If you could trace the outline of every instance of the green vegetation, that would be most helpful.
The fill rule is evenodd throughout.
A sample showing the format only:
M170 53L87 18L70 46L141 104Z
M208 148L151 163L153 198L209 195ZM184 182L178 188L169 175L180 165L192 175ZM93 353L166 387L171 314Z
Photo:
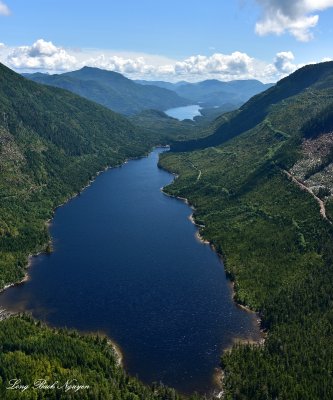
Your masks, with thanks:
M62 399L71 400L89 400L94 399L109 400L181 400L180 396L172 389L156 384L150 387L144 385L135 378L128 376L118 364L117 356L105 337L91 335L83 336L74 331L60 330L52 330L41 324L35 322L28 317L12 317L1 322L0 337L0 399L16 400L20 399L29 400L58 400ZM55 386L60 389L40 389L34 387L34 382L41 379L45 380L48 385L58 382ZM25 390L11 390L5 389L13 384L13 379L21 379L20 384L30 386ZM81 385L90 387L75 391L74 389L66 391L66 385Z
M192 103L188 100L180 97L173 91L155 86L148 85L146 86L138 84L131 80L116 72L103 70L96 68L85 67L80 70L57 75L50 75L38 73L34 74L25 74L26 77L36 82L62 88L70 91L122 114L131 115L147 109L155 109L163 111L170 108L184 106Z
M315 92L316 90L320 93L325 90L325 85L332 86L332 79L331 75L332 63L330 62L314 65L309 65L297 71L291 76L284 78L275 85L264 92L253 97L236 112L230 113L229 118L223 118L220 122L219 126L212 135L206 137L185 142L174 143L172 147L172 151L187 151L215 146L219 145L242 133L255 127L264 120L269 113L271 108L280 103L307 90L310 91L309 95L311 96L310 88ZM316 102L310 116L313 116L316 111Z
M10 282L17 282L24 277L29 254L49 249L46 220L51 218L53 209L80 191L97 172L108 166L120 165L127 158L140 156L147 152L155 141L146 134L143 141L143 132L134 127L128 120L98 105L63 90L39 85L20 76L0 64L0 251L0 289ZM146 387L136 379L127 376L117 364L114 352L105 339L92 336L81 336L77 333L63 330L52 330L26 317L13 317L0 321L0 399L79 399L172 400L181 398L173 390L158 386ZM35 379L45 379L51 384L56 381L64 384L68 380L77 380L78 384L91 386L88 390L71 391L57 390L38 390L31 388L24 391L6 389L11 379L21 379L23 384L33 386Z
M331 104L326 107L315 115L315 116L307 121L302 128L302 133L305 138L314 138L320 133L328 133L333 131L333 105Z
M212 242L219 253L223 255L227 272L235 284L236 301L258 311L262 317L262 325L268 334L264 345L237 345L223 356L225 396L228 400L248 399L253 400L276 399L328 400L333 398L333 312L333 226L321 217L318 204L311 195L292 183L282 170L289 170L300 157L299 147L306 127L312 124L312 130L323 129L321 124L315 125L315 118L326 113L333 101L333 62L305 67L267 91L254 97L239 110L228 113L216 119L206 133L215 132L201 140L199 130L191 133L200 139L173 145L174 150L201 150L193 152L163 154L160 161L161 166L178 174L179 178L166 189L170 194L188 198L195 207L195 220L202 226L200 234ZM135 127L126 119L102 107L62 90L39 85L23 78L0 65L0 197L0 274L2 287L23 277L28 254L47 248L48 235L45 223L55 207L77 192L100 170L109 165L117 165L127 158L142 155L157 141L149 117L162 122L165 115L152 112L139 116L144 131ZM105 339L89 336L83 337L74 332L52 330L26 317L16 317L1 321L0 390L2 398L15 399L89 398L112 399L179 399L173 390L155 386L150 388L127 376L116 364L115 355ZM29 383L43 373L42 377L57 380L77 379L79 383L91 385L90 392L67 393L26 391L21 393L4 390L10 379L17 377ZM172 120L172 135L176 138L187 137L187 124ZM167 117L158 136L159 141L168 139L166 129L170 121ZM333 218L333 202L331 198L326 205L328 217ZM322 132L311 132L314 138Z
M180 121L165 114L164 112L155 110L146 110L138 114L129 117L130 121L136 126L142 129L158 143L164 145L176 141L184 141L192 139L204 137L213 133L216 125L216 119L218 117L217 121L220 121L221 115L235 109L236 107L229 104L224 107L209 109L205 109L201 110L202 115L194 117L194 121L189 119Z
M135 125L143 129L148 134L155 139L157 143L164 145L169 144L171 140L187 140L192 138L205 136L211 131L206 129L211 129L208 124L210 118L199 118L195 122L189 119L180 121L167 115L163 111L147 110L130 117L130 121Z
M127 158L140 156L148 151L153 142L147 134L142 141L142 132L136 128L123 117L98 105L63 90L39 85L24 78L0 65L0 190L1 201L0 212L0 288L9 283L19 281L24 275L28 255L45 249L49 238L45 221L51 218L53 209L70 197L78 193L99 170L122 163Z
M332 222L333 220L333 200L331 197L326 204L326 210L328 217Z
M217 142L225 144L192 152L163 154L160 161L161 166L179 175L178 179L166 189L169 194L187 198L195 208L195 221L204 226L200 232L203 237L211 242L224 259L227 273L235 283L235 294L237 301L259 312L262 318L262 326L268 334L264 345L237 345L223 356L222 363L225 373L224 383L226 399L247 399L252 400L277 399L328 400L333 398L333 346L332 342L333 322L333 245L333 226L321 217L318 204L309 193L300 190L282 170L289 170L298 159L303 127L309 120L327 107L333 101L333 62L306 67L280 82L274 87L250 100L240 111L223 117L214 135L198 142L204 147ZM333 216L332 199L327 204L328 215ZM248 118L250 111L256 113L252 118L241 120L241 116ZM191 148L192 142L186 142L182 148Z

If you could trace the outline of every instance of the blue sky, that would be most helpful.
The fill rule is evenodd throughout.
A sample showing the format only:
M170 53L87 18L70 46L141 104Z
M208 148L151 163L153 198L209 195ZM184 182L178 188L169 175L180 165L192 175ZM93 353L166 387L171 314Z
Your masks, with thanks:
M134 78L177 80L186 79L194 81L209 78L216 78L226 80L252 77L267 81L275 80L310 62L317 62L333 57L333 32L332 28L333 14L333 0L205 0L178 1L146 0L108 0L83 1L73 0L1 0L0 8L0 60L10 67L20 71L39 71L58 72L76 69L84 65L90 65L117 71Z

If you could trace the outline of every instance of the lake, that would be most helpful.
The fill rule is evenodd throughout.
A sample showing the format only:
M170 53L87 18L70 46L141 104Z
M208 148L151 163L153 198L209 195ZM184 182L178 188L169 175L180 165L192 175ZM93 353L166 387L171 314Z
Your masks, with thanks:
M175 118L179 120L189 119L193 120L195 116L201 116L200 110L202 107L198 105L191 105L189 106L179 107L170 109L165 111L166 114L171 117Z
M137 376L145 382L161 381L185 393L196 391L208 392L214 389L213 376L223 350L230 345L234 337L241 338L258 339L260 335L254 314L247 312L236 306L232 299L231 286L227 279L220 259L210 246L199 241L195 235L197 228L188 220L193 210L183 202L164 195L160 189L172 181L173 176L157 167L158 155L166 149L155 149L148 157L131 161L118 168L108 170L98 176L92 185L85 189L83 193L56 210L50 229L53 240L54 252L50 254L43 254L33 258L28 281L8 289L0 295L0 305L8 310L30 312L35 318L45 321L51 326L75 328L84 332L103 332L118 344L124 356L124 364L129 373Z

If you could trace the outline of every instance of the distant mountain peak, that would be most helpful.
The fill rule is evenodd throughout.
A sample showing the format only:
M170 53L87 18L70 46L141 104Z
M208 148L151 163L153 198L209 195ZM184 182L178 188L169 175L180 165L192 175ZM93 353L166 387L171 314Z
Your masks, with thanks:
M183 98L173 91L156 86L150 85L145 86L139 84L117 72L102 69L95 67L84 66L79 70L63 73L65 74L51 75L40 74L24 75L28 78L37 82L66 89L79 95L102 105L114 111L127 115L136 114L147 109L156 109L162 111L176 107L185 106L191 104L190 100Z

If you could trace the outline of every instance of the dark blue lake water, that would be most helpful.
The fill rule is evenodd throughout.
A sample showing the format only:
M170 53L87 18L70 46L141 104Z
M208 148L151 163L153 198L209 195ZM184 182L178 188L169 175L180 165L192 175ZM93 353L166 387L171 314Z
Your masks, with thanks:
M172 181L173 176L157 167L158 156L162 149L156 149L146 158L132 161L119 168L109 170L98 176L94 183L80 195L57 210L50 229L55 252L34 257L29 273L30 281L10 288L0 295L0 305L10 310L31 312L33 316L57 327L70 327L85 331L104 332L118 344L123 352L126 370L146 382L161 381L187 393L197 390L201 392L210 391L213 387L213 375L223 349L230 345L234 337L258 338L259 334L254 315L246 312L236 306L231 297L231 289L225 275L221 261L209 246L198 241L195 236L196 229L189 219L192 209L181 201L164 195L159 189Z
M200 111L201 107L198 105L192 105L188 106L180 107L170 109L165 111L166 114L171 117L175 118L179 120L189 119L193 120L194 117L199 116L201 115Z

